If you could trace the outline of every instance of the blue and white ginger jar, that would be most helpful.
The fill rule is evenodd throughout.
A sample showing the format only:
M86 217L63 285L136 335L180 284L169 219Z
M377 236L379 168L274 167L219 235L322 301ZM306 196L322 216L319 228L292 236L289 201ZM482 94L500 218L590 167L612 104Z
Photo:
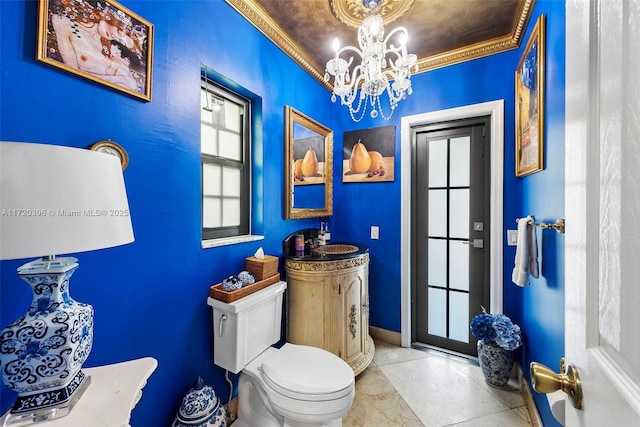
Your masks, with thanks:
M226 413L224 408L215 393L212 387L203 384L202 378L198 377L196 384L185 396L173 422L170 427L226 427Z

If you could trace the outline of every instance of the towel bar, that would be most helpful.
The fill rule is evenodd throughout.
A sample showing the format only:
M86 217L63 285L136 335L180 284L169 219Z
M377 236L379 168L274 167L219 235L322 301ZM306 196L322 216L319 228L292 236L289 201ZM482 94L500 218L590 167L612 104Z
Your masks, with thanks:
M543 229L547 229L551 228L556 230L559 233L564 234L565 232L565 220L563 219L559 219L554 223L546 223L530 222L532 225L541 227ZM516 222L519 222L520 218L516 218Z

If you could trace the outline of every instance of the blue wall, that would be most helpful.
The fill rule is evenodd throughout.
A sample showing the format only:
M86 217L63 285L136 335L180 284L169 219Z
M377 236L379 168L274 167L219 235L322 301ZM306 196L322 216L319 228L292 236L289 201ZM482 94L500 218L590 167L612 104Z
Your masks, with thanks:
M199 374L226 400L229 390L222 370L212 364L211 313L206 301L209 286L242 269L244 259L262 245L268 254L280 255L281 239L297 229L318 226L320 219L283 221L284 105L290 105L334 130L334 216L330 219L333 239L369 244L371 252L370 297L372 326L400 332L400 117L499 99L505 99L505 228L515 228L514 218L532 213L540 220L552 220L563 215L564 107L564 2L538 0L525 40L540 13L548 14L545 171L520 179L514 177L514 73L521 49L417 75L413 79L414 94L401 103L391 120L352 122L345 108L331 103L329 93L223 1L120 1L155 25L153 100L147 103L79 77L35 61L37 1L0 1L0 139L85 147L106 137L122 144L131 156L125 175L136 241L130 245L77 255L81 263L71 282L73 298L93 304L96 312L94 346L86 366L96 366L150 355L160 362L132 416L132 426L168 425L183 396ZM202 63L262 98L262 127L256 151L258 227L266 237L262 241L209 249L200 249L199 79ZM514 250L505 246L505 309L524 329L528 341L522 354L523 367L534 359L554 367L563 352L563 310L564 298L562 237L545 232L543 277L524 290L509 282ZM342 132L388 125L396 125L396 178L393 183L342 184ZM5 326L24 312L31 299L29 287L16 277L16 268L26 260L0 262L0 325ZM4 410L13 402L14 394L0 385L0 410ZM370 225L380 225L380 240L369 240Z
M564 1L537 1L525 36L527 40L538 16L543 13L547 16L546 46L545 134L544 171L520 179L518 191L522 194L522 204L515 216L535 215L536 221L553 222L559 218L564 218L565 110L565 9ZM540 279L532 279L530 287L516 289L523 299L520 313L511 313L524 330L526 339L521 358L521 363L530 385L529 363L533 361L543 363L558 372L560 359L564 356L564 334L565 274L564 265L565 243L564 236L552 230L539 231L542 268ZM550 412L546 396L533 392L534 398L545 426L559 426ZM505 224L513 220L505 216Z

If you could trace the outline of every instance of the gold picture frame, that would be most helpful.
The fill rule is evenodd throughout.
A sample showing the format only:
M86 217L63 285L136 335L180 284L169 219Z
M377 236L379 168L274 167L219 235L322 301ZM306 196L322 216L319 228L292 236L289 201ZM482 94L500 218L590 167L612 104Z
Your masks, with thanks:
M516 99L516 148L515 152L516 162L516 177L522 177L540 171L544 169L544 126L545 56L545 15L541 15L538 19L521 57L515 75Z
M151 92L154 26L146 20L113 0L100 0L93 2L82 0L40 0L38 16L37 60L124 92L147 101L151 101Z
M126 169L129 163L129 159L128 155L126 151L122 146L115 142L110 140L103 140L95 143L89 148L90 150L100 152L111 155L117 157L120 161L123 172Z

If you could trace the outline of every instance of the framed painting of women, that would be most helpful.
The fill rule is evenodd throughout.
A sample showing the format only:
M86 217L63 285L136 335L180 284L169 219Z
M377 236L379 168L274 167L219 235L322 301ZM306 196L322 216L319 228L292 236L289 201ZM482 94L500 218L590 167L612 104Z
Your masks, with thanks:
M544 150L544 118L545 48L545 15L541 15L535 25L533 31L523 52L517 69L515 82L516 96L516 176L520 177L543 170L544 166L543 160Z
M40 0L39 9L37 60L103 84L147 101L151 100L153 41L154 28L152 24L115 1L109 0Z

